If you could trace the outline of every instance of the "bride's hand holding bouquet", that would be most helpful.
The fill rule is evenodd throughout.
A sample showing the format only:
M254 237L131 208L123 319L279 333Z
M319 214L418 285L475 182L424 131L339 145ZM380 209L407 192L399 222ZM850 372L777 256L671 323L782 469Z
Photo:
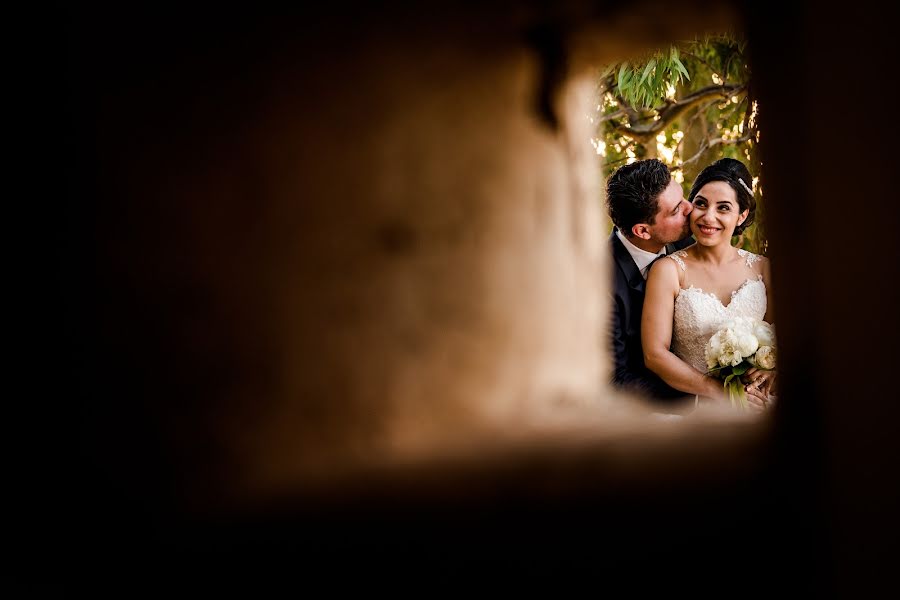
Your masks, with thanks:
M744 409L752 408L762 409L766 407L769 399L775 399L772 395L775 377L776 353L774 326L764 321L743 317L736 317L728 322L712 336L707 343L705 353L709 375L722 380L724 393L733 407ZM742 376L750 382L746 389ZM748 398L747 389L752 393Z

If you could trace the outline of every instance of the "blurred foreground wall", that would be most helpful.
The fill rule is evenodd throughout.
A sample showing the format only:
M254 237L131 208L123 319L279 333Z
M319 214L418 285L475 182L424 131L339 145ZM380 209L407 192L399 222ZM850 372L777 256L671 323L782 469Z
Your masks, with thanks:
M80 513L68 563L81 583L98 576L94 566L127 555L148 553L171 563L168 574L215 564L223 557L246 568L264 547L269 561L380 570L400 559L416 573L440 565L465 574L477 566L614 574L651 567L679 574L699 551L721 575L736 553L768 557L753 583L762 587L779 576L804 589L852 588L887 550L886 519L895 497L885 491L896 409L865 369L872 351L892 347L892 335L874 341L873 329L897 335L895 297L872 288L891 268L869 257L892 255L898 208L873 199L893 197L878 140L865 169L864 199L848 210L847 199L861 192L855 168L831 169L819 152L844 134L818 128L850 110L832 95L833 68L850 60L831 46L835 34L849 35L837 15L754 11L685 4L676 15L651 2L616 7L574 2L551 8L539 3L396 9L324 9L280 19L236 12L76 11L70 21L73 201L68 210L73 251L66 256L81 407ZM606 391L603 209L586 116L592 66L652 45L732 24L745 13L760 91L785 397L769 428L660 431L628 424L619 438L602 432L604 417L627 401ZM569 437L558 423L597 422L596 437L579 428L577 450L558 444ZM459 460L435 459L461 447L480 449ZM855 223L842 239L823 234L846 220ZM554 442L527 440L554 422ZM336 473L361 473L330 487ZM409 471L380 470L398 464L415 464Z

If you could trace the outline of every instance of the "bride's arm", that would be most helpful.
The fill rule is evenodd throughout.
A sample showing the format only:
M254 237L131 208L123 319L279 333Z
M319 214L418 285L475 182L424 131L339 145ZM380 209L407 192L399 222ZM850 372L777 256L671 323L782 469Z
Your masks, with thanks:
M722 396L722 386L720 382L700 372L679 358L669 350L671 345L675 299L680 289L676 262L665 259L656 262L651 269L648 279L642 316L641 335L645 363L647 367L658 375L673 388L687 393L716 398Z
M755 394L765 400L761 405L765 407L770 397L775 395L776 371L768 371L752 368L741 378L749 384L744 388L751 396ZM774 325L774 307L772 301L772 292L770 268L770 261L764 257L760 261L760 270L766 290L767 309L763 320Z

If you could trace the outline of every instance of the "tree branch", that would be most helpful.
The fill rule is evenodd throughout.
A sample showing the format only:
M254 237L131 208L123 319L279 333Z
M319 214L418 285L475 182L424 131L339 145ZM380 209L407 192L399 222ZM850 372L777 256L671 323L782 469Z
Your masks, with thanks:
M707 110L718 100L713 99L704 104L691 118L687 125L683 129L686 131L690 131L693 126L700 117L705 115ZM682 145L686 138L684 135L675 147L674 154L679 154Z
M607 168L619 163L627 161L628 157L625 157L620 159L604 163L601 167L604 171L605 172Z
M701 57L693 53L689 52L682 52L682 56L688 56L700 62L706 66L710 72L718 74L719 70L715 68L707 61Z
M620 109L612 113L605 115L601 115L598 120L598 123L602 123L610 120L620 118L627 115L626 109Z
M715 138L711 140L705 140L696 154L690 158L683 161L680 166L682 167L698 160L705 151L717 145L722 145L737 144L749 141L752 137L752 132L748 130L742 137L731 140L727 140L722 138Z
M707 86L675 102L668 102L662 107L655 109L659 118L647 126L629 126L613 123L613 129L620 134L627 135L642 142L647 142L672 121L688 110L712 97L728 97L742 93L746 90L746 85L730 84ZM624 108L627 113L636 112L632 109Z

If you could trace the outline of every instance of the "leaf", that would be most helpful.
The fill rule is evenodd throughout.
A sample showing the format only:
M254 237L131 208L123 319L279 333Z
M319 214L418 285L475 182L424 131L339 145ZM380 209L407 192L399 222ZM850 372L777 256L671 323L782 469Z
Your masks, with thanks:
M707 374L712 375L718 375L719 373L724 367L718 366L720 367L715 367L709 370L708 370Z
M646 80L648 76L653 69L656 65L656 59L651 59L647 64L644 69L643 73L638 84L639 85L643 84Z
M657 68L656 72L653 77L652 88L655 95L659 96L663 96L663 90L662 86L667 70L662 68Z
M620 67L617 79L617 83L620 91L624 90L626 85L625 82L625 76L628 71L628 62L623 62Z
M676 71L685 77L689 82L690 76L687 70L683 64L677 56L676 56L671 59Z

